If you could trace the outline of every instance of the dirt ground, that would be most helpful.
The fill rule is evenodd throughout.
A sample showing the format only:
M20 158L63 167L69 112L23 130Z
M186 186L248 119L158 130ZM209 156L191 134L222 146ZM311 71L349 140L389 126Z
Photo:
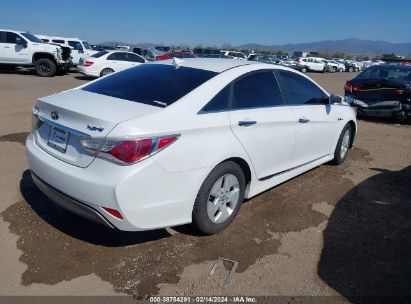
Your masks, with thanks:
M89 81L75 73L51 78L41 78L24 71L0 72L0 216L0 295L131 295L137 297L156 295L237 295L270 296L332 296L332 302L363 302L358 296L409 296L411 292L411 220L411 127L385 120L359 121L359 131L354 148L349 153L347 161L341 166L324 165L270 190L246 202L232 226L217 235L201 237L184 227L137 233L123 233L110 231L103 227L83 220L55 206L37 190L29 176L24 147L24 140L30 130L31 109L37 97L71 88ZM345 81L356 74L338 73L334 74L309 74L330 92L342 93ZM218 256L239 262L238 268L227 289L220 286L231 265L221 264L214 275L209 276L210 269Z

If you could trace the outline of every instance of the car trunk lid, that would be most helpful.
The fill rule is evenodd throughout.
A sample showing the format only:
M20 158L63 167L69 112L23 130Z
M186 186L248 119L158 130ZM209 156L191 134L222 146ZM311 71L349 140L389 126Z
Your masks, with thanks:
M352 89L352 93L354 94L355 98L364 103L369 107L386 108L391 108L398 107L402 99L406 96L410 94L410 90L406 83L402 81L398 80L394 80L385 78L376 78L372 79L368 78L357 78L350 81Z
M86 152L82 147L80 141L81 138L105 138L116 125L127 120L134 119L155 113L162 110L162 108L103 95L76 89L39 99L36 107L37 115L42 122L40 126L34 133L36 142L44 151L61 160L70 164L80 167L86 167L91 164L95 157Z

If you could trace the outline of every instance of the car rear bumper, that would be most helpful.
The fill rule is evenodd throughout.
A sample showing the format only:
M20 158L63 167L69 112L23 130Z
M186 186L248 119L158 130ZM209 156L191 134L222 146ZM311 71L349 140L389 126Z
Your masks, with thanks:
M358 114L360 115L372 117L387 117L385 118L394 117L407 117L411 115L411 105L407 104L403 104L399 101L395 101L389 102L390 101L382 102L378 105L370 105L365 102L361 100L357 99L351 95L346 95L346 100L351 106L356 108Z
M91 207L76 200L55 189L42 180L35 174L31 172L32 179L34 183L40 191L54 202L63 208L75 214L92 221L103 225L111 229L115 229L114 225L113 225L100 213L96 210Z
M54 201L70 211L87 218L124 231L139 231L174 226L191 222L192 210L196 195L208 172L206 168L192 170L181 172L166 172L152 157L131 166L121 166L105 160L97 158L86 168L77 167L57 159L38 146L30 134L26 141L26 149L29 166L41 190ZM110 208L119 211L124 219L118 219L102 208Z
M86 76L95 77L99 77L99 74L96 72L86 67L77 65L77 71L82 74Z

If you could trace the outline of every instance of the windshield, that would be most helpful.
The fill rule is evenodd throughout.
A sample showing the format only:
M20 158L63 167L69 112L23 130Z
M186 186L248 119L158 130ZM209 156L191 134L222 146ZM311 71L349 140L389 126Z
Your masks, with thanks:
M173 65L155 64L144 64L137 67L128 69L114 74L97 81L86 86L81 89L90 92L150 105L160 107L166 107L172 104L190 92L216 75L216 72L186 67L177 67Z
M44 43L44 41L33 35L29 33L21 33L21 35L22 35L26 38L32 42L40 43Z
M85 49L91 50L92 49L90 45L87 41L82 41L83 45L84 45Z

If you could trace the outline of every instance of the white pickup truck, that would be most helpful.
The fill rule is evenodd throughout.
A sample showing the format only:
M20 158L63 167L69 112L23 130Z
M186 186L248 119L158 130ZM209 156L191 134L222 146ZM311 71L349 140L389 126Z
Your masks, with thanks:
M0 69L20 66L27 67L34 67L37 74L42 77L49 77L53 76L58 72L65 72L72 66L71 55L70 56L71 51L69 47L45 43L42 40L27 32L21 31L0 29Z

